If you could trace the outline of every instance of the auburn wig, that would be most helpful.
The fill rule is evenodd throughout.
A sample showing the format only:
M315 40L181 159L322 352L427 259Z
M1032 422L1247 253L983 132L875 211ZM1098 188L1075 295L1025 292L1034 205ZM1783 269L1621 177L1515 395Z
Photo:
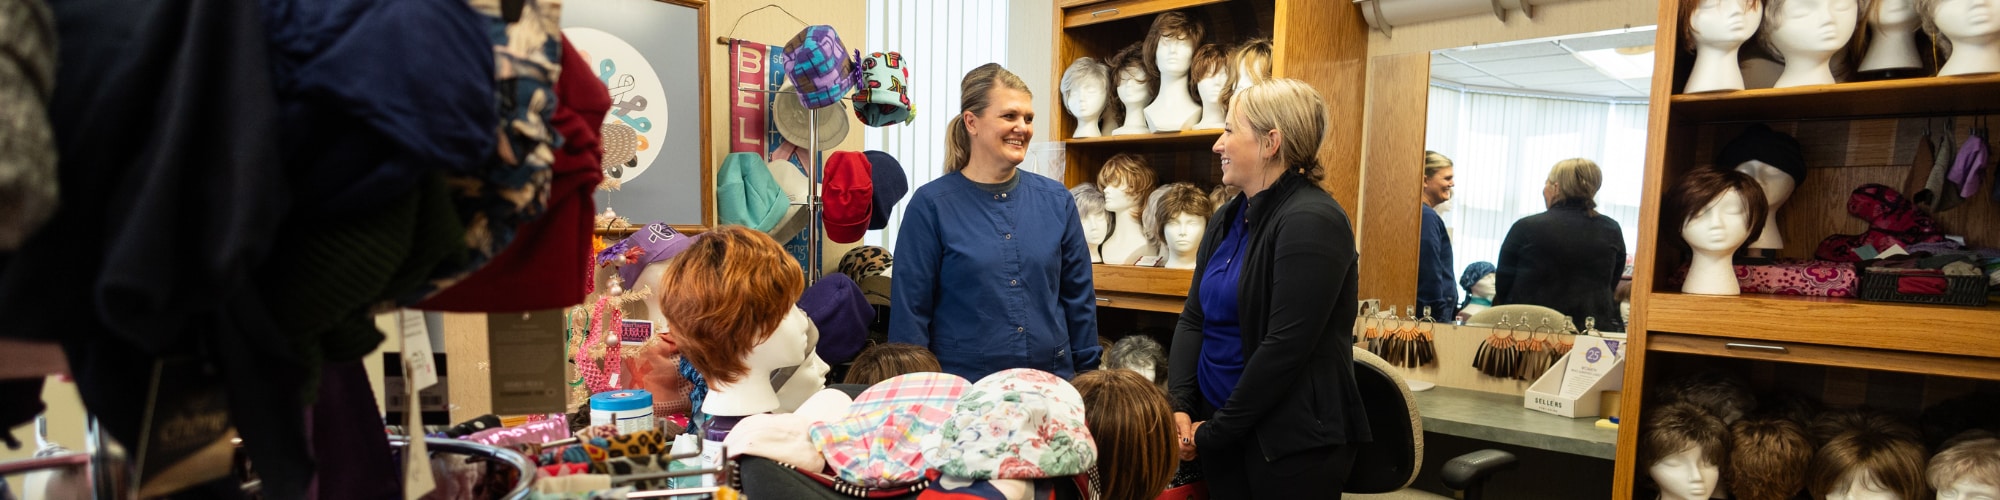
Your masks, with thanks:
M659 303L667 331L687 362L712 383L735 383L749 371L744 361L754 347L768 338L798 300L804 290L803 271L796 261L770 235L738 225L723 225L704 234L670 262L664 276Z

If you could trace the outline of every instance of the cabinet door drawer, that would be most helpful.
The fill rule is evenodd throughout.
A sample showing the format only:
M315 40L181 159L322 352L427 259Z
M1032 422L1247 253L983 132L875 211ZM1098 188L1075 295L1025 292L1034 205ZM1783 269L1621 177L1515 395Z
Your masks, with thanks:
M1069 2L1061 6L1063 10L1063 28L1072 28L1198 6L1223 2L1228 0L1109 0L1111 1Z
M1950 376L1979 379L2000 380L2000 359L1980 357L1773 341L1662 333L1646 334L1646 349L1651 352L1667 352L1827 366Z

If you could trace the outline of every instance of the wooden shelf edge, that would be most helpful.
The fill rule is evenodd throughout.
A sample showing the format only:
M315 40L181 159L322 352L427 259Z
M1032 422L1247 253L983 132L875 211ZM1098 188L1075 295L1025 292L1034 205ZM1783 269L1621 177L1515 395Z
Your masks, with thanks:
M1653 352L1666 352L1803 364L1992 380L2000 380L2000 358L1991 358L1807 344L1661 333L1650 335L1646 348Z
M1096 290L1184 298L1191 282L1193 271L1188 270L1097 264L1093 264L1093 280Z
M1740 296L1709 296L1664 292L1648 293L1644 326L1647 331L1768 341L1927 353L1938 353L2000 359L2000 314L2000 304L1979 308L1895 303L1829 298L1748 294Z
M1127 293L1123 292L1099 290L1096 299L1096 305L1100 308L1114 308L1178 314L1183 311L1186 300L1184 296L1173 296Z
M1170 132L1096 137L1090 138L1066 138L1061 141L1067 146L1088 145L1116 145L1127 144L1211 141L1220 136L1222 131L1218 129L1210 130L1193 130L1181 132Z
M1061 12L1061 29L1069 29L1192 7L1223 2L1228 0L1112 0L1101 2L1068 2L1057 7ZM1076 7L1074 12L1068 12L1072 7Z
M1674 121L1679 123L1729 121L1779 121L1795 119L1946 114L1967 114L2000 109L2000 104L1987 97L2000 90L2000 74L1931 77L1782 88L1744 90L1672 95L1668 98Z

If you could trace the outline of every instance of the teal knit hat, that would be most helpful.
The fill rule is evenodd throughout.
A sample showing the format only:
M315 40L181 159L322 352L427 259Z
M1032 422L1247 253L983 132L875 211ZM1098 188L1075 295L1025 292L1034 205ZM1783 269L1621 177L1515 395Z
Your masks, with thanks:
M790 201L782 188L771 174L762 158L754 153L740 152L727 155L717 177L717 210L719 223L741 225L760 232L769 232L782 220Z

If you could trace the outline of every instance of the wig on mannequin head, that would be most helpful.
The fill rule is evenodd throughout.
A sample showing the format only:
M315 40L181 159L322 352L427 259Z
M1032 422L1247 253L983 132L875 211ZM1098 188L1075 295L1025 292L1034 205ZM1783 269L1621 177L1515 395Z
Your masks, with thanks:
M1161 76L1157 64L1158 42L1163 37L1172 37L1190 42L1189 48L1201 48L1205 32L1204 25L1192 16L1178 11L1169 11L1156 16L1143 43L1143 60L1147 73L1151 94L1157 98ZM1190 75L1196 74L1191 71Z
M1109 83L1106 107L1104 111L1104 119L1115 127L1123 123L1126 112L1138 112L1142 110L1127 110L1117 91L1121 79L1128 68L1137 70L1136 75L1147 84L1149 91L1149 99L1157 94L1157 78L1151 76L1146 72L1147 65L1143 59L1144 44L1134 43L1119 50L1104 63L1108 66Z
M750 370L744 360L757 345L768 339L800 297L804 289L803 272L796 261L768 234L741 226L724 224L704 234L671 261L663 279L663 288L672 292L660 294L660 307L667 322L666 331L688 363L712 383L735 383Z
M1164 227L1167 222L1181 215L1193 215L1205 220L1214 212L1215 207L1208 195L1192 183L1178 182L1162 186L1154 190L1149 197L1146 210L1143 214L1142 223L1148 243L1160 249L1163 255L1171 250L1165 247Z
M1940 32L1935 20L1934 11L1943 0L1913 0L1913 6L1919 17L1923 33L1932 41L1937 55L1936 64L1941 66L1951 55L1953 46L1950 40Z
M1914 437L1914 431L1903 433L1886 431L1877 427L1849 431L1836 435L1822 445L1815 454L1807 471L1807 487L1813 497L1823 498L1848 486L1855 474L1865 473L1869 481L1878 489L1892 493L1905 500L1928 498L1930 493L1924 477L1926 462L1923 447Z
M1769 208L1761 184L1749 175L1735 170L1733 165L1726 168L1698 168L1686 175L1675 190L1668 197L1666 210L1662 220L1678 228L1685 225L1688 221L1730 190L1736 190L1744 203L1747 220L1747 235L1760 235ZM1692 250L1682 238L1672 238L1683 250ZM1753 242L1754 238L1745 238L1736 251L1741 251Z
M1940 492L1948 490L1961 481L1971 480L1995 488L2000 488L2000 437L1996 437L1994 433L1983 430L1972 430L1948 441L1938 454L1930 460L1927 471L1927 478L1931 487Z
M1209 195L1211 202L1218 210L1232 198L1240 194L1241 189L1237 187L1224 184L1219 184L1210 191Z
M1777 417L1763 416L1740 420L1731 425L1732 438L1728 465L1725 469L1729 491L1736 500L1787 500L1803 489L1806 470L1814 451L1813 444L1799 423Z
M1100 169L1096 179L1100 189L1109 189L1115 186L1121 187L1133 198L1134 204L1131 215L1135 218L1143 217L1145 205L1140 202L1146 201L1141 196L1146 196L1155 188L1156 175L1142 156L1130 153L1121 153L1109 158Z
M1224 86L1219 97L1220 102L1227 103L1232 91L1228 83L1233 78L1235 69L1229 62L1228 53L1218 44L1204 44L1198 46L1193 53L1190 73L1189 86L1190 94L1199 98L1200 94L1198 82L1219 73L1225 77Z
M1756 410L1758 402L1748 384L1739 377L1717 370L1702 370L1668 381L1657 395L1660 402L1682 402L1694 405L1719 418L1726 424L1731 424Z
M1104 356L1104 368L1130 370L1152 380L1155 384L1163 387L1166 381L1167 363L1165 352L1160 343L1145 335L1134 334L1123 337L1109 347Z
M1866 408L1826 410L1815 416L1808 426L1808 433L1818 445L1823 446L1840 435L1857 432L1869 432L1886 434L1894 438L1915 441L1920 440L1920 435L1916 429L1901 419L1882 411Z
M1694 405L1681 402L1672 402L1653 409L1642 415L1640 445L1637 457L1640 468L1649 468L1663 458L1686 451L1692 447L1700 447L1702 460L1724 470L1728 468L1728 459L1730 431L1721 419Z
M1679 38L1685 51L1691 52L1695 50L1693 27L1691 20L1692 14L1702 2L1702 0L1678 0L1679 7L1678 20L1681 30L1679 34ZM1759 7L1759 0L1735 0L1741 2L1746 12Z
M1106 212L1104 193L1091 183L1083 183L1069 189L1076 204L1079 214L1088 214Z
M1136 373L1125 370L1095 370L1078 376L1070 382L1084 399L1086 424L1097 445L1098 453L1097 467L1103 490L1101 498L1108 500L1149 500L1158 496L1168 485L1178 465L1176 437L1172 409L1164 391Z
M847 384L873 385L887 379L910 373L931 372L941 372L942 368L935 355L923 347L906 343L888 343L869 346L856 357L842 381Z
M1234 48L1231 52L1230 58L1231 64L1240 70L1232 73L1228 86L1233 89L1237 87L1240 80L1247 78L1252 78L1258 82L1271 80L1273 74L1272 61L1273 46L1271 40L1264 38L1255 38L1243 42ZM1240 71L1245 68L1254 74L1246 74Z
M1110 66L1105 63L1089 57L1080 57L1074 61L1064 70L1059 86L1059 92L1065 96L1078 89L1079 85L1091 81L1098 82L1107 93L1107 101L1115 100L1115 96L1108 95L1116 87L1111 80Z

